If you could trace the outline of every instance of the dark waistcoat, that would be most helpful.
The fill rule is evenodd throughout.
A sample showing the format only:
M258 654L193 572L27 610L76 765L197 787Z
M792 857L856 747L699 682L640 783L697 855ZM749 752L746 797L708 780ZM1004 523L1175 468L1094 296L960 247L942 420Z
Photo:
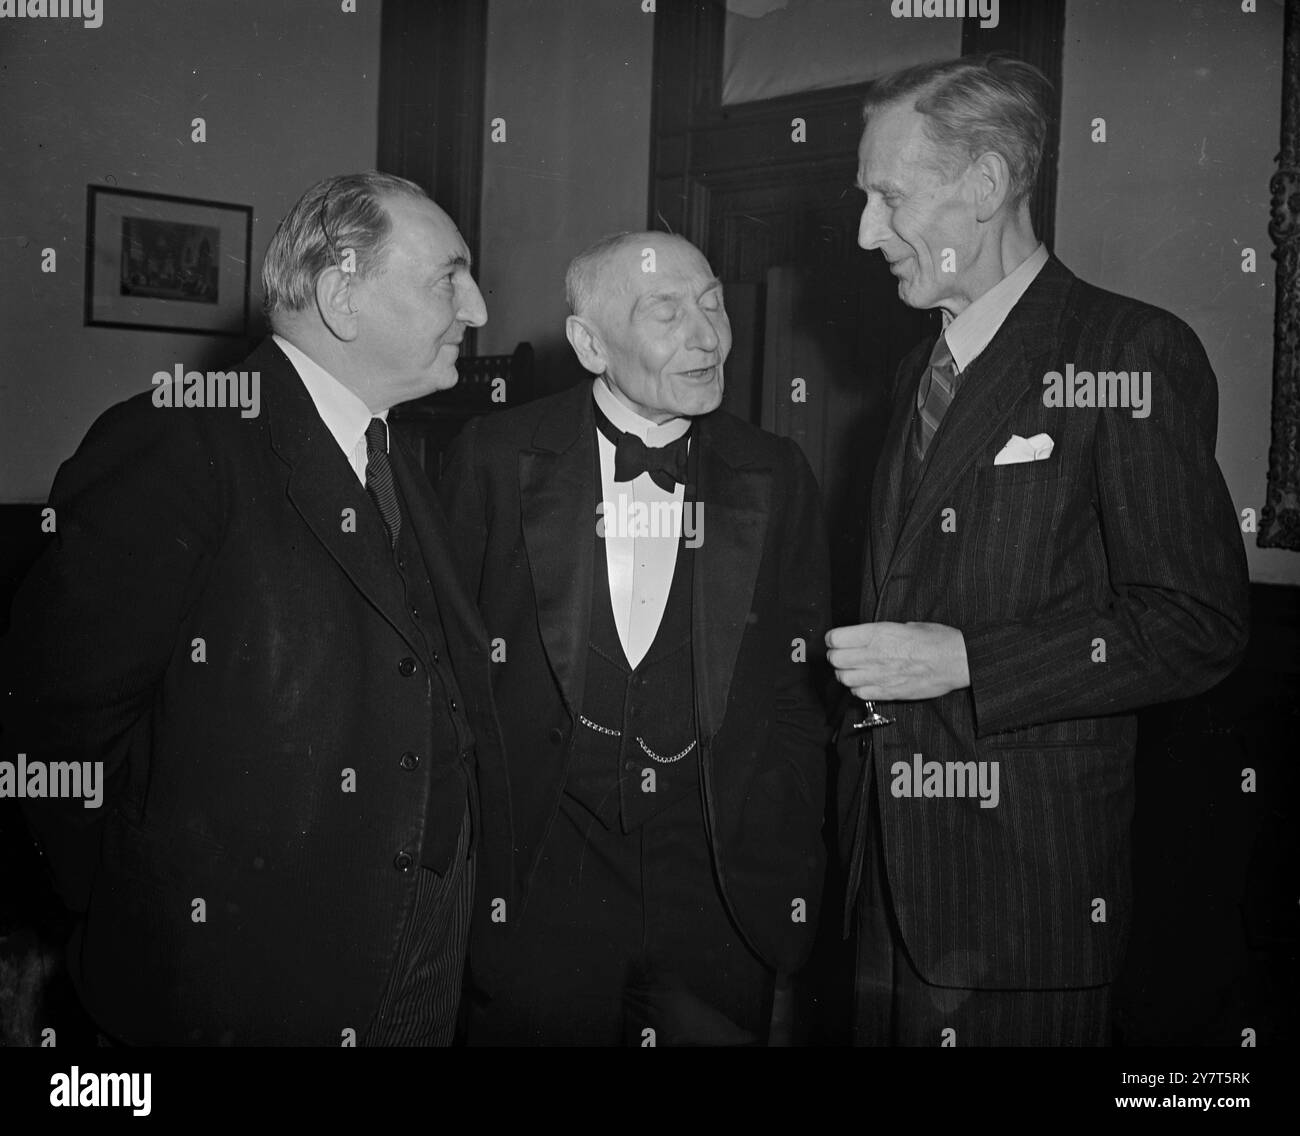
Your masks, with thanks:
M425 763L431 763L425 835L421 855L422 866L444 873L453 856L468 800L472 815L475 810L473 765L474 745L463 702L452 671L436 597L425 560L409 523L401 524L392 563L403 584L405 598L406 634L424 649L419 663L428 669L433 706L433 744L429 753L406 752L386 756L411 773ZM399 490L399 506L406 518L408 507Z
M634 830L652 816L689 794L699 794L699 753L694 706L691 636L693 551L681 536L668 600L655 639L639 665L631 668L619 638L610 596L603 536L597 536L593 568L591 624L582 715L576 728L564 789L611 829L617 821L626 833Z

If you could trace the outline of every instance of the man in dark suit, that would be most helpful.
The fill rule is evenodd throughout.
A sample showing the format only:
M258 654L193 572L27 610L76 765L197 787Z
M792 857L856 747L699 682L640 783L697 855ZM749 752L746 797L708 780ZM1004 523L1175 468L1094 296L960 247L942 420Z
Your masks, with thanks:
M469 425L458 440L439 487L495 650L494 687L507 754L508 779L483 785L482 879L471 942L470 1044L751 1044L767 1042L775 972L792 973L809 950L822 886L825 718L808 661L828 622L828 567L817 488L799 448L718 410L731 337L720 286L703 255L685 240L657 233L631 233L604 240L577 258L568 270L569 343L596 381Z
M474 876L470 849L474 752L490 763L496 743L485 630L451 563L444 517L422 470L386 430L391 405L454 384L457 342L486 316L457 227L415 184L386 174L331 177L311 188L278 226L262 270L273 335L240 364L239 389L261 393L238 407L222 406L220 374L155 375L155 388L105 412L58 475L51 495L58 536L16 596L10 653L27 759L100 762L109 788L101 810L81 810L80 802L28 801L29 813L63 898L82 916L70 952L72 976L90 1013L107 1038L130 1044L436 1044L449 1042L456 1015Z
M839 820L849 882L846 923L857 913L856 1035L860 1044L1104 1044L1109 1038L1109 995L1130 926L1130 849L1137 708L1199 693L1223 678L1241 657L1247 634L1247 576L1235 515L1215 460L1217 391L1207 356L1190 328L1168 312L1084 284L1051 255L1033 235L1028 205L1046 130L1045 78L1010 57L981 57L918 67L878 81L868 99L858 181L867 196L858 243L887 257L905 304L943 312L944 334L914 351L898 369L890 424L873 485L860 625L833 629L826 640L840 681L891 723L871 726L863 708L850 709L839 729Z

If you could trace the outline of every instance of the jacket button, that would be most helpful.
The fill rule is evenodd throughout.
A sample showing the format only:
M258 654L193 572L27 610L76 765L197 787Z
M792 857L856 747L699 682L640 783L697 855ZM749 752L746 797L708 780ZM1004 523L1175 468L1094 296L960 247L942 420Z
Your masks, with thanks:
M637 763L631 760L625 761L625 769L630 772L637 769Z
M420 761L420 757L416 752L408 751L402 754L399 760L399 764L402 769L407 771L414 770L418 765Z
M409 853L402 851L397 854L394 859L394 867L400 871L406 872L412 867L413 859Z
M455 713L458 709L458 703L454 698L449 701L449 708L452 713Z
M564 735L562 729L555 727L549 731L548 737L552 745L558 745L562 743Z
M399 672L403 677L408 677L414 674L417 668L417 664L415 659L409 656L401 659L398 665Z

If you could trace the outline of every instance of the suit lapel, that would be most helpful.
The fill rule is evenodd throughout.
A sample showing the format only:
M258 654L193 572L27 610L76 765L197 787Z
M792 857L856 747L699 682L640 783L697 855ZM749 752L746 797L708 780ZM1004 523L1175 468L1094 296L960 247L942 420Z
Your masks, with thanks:
M873 520L868 532L869 562L868 571L864 573L864 585L860 611L863 619L871 619L905 519L903 493L906 452L912 412L920 379L928 365L930 344L918 363L904 379L900 393L894 400L893 410L871 495L872 506L869 514Z
M722 725L740 643L750 615L771 505L772 471L767 468L744 468L747 460L743 449L735 445L727 419L715 415L698 419L696 442L699 448L696 501L700 503L701 524L692 599L692 643L700 734L709 739Z
M903 518L899 534L877 593L877 608L888 576L923 532L938 532L939 511L955 485L970 474L972 467L1003 432L1014 406L1028 390L1041 391L1041 381L1059 341L1058 326L1074 276L1054 258L1049 259L989 344L971 365L936 437L911 504ZM904 439L894 438L894 445L905 444L906 422L900 431Z
M454 633L476 653L487 649L488 636L476 606L464 587L451 555L450 538L442 509L425 474L394 432L390 445L390 457L395 479L404 502L403 524L408 524L420 548L434 588L440 616L449 638ZM453 656L453 666L459 655L457 651Z
M533 448L519 454L519 483L522 524L536 602L540 633L551 665L570 712L576 716L581 709L589 635L597 500L596 447L590 386L580 382L565 399L558 400L534 433Z
M571 713L578 714L582 699L593 587L606 582L593 580L597 457L590 389L582 383L539 424L532 449L519 455L521 513L543 644ZM747 458L734 445L725 420L706 416L698 421L695 445L699 447L696 500L704 504L693 578L692 619L693 656L701 734L710 738L722 725L739 646L751 610L770 506L772 471L765 468L744 468Z
M387 535L376 508L322 420L294 367L269 339L251 359L267 377L262 388L273 448L290 469L286 490L288 498L318 540L364 597L401 633L404 600L397 574L392 570ZM344 528L344 509L354 510L355 525Z

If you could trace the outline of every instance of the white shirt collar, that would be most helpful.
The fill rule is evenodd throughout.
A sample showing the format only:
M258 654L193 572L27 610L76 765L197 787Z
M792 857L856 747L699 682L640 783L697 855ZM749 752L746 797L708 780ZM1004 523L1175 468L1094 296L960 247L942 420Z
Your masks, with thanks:
M639 437L647 446L660 447L668 444L680 437L690 429L691 419L683 417L675 417L661 424L654 423L635 412L610 391L602 378L597 378L593 385L593 393L597 405L616 428Z
M364 443L365 432L374 416L387 421L387 411L372 415L363 400L291 342L275 333L272 338L289 359L302 380L322 420L358 475L364 480L364 447L360 469L355 458L359 444Z
M946 323L943 335L958 371L962 373L987 346L1047 261L1049 253L1041 242L1032 254L997 284L974 301L957 316Z

